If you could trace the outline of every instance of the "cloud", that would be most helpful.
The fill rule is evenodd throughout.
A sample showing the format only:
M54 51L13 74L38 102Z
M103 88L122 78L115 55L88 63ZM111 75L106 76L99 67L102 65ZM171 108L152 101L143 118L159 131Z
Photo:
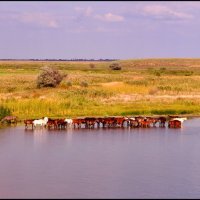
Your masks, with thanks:
M18 20L24 23L39 25L39 26L51 28L58 28L58 22L55 18L55 17L47 13L24 13L18 16Z
M95 15L95 18L103 21L110 22L120 22L124 21L124 17L120 15L116 15L111 13L106 13L108 14L100 15Z
M43 27L52 28L57 28L59 27L58 20L54 15L47 13L38 13L34 12L30 13L12 12L3 12L2 14L1 12L0 19L3 20L10 20L15 22L19 22L25 24L26 24Z
M153 19L168 20L189 20L193 18L194 17L190 14L185 13L183 12L179 12L172 9L166 6L156 5L149 5L142 8L141 13L144 16L148 17L152 17Z
M81 7L75 7L74 10L82 15L87 16L88 17L92 15L93 11L92 7L88 6L90 7L85 8Z

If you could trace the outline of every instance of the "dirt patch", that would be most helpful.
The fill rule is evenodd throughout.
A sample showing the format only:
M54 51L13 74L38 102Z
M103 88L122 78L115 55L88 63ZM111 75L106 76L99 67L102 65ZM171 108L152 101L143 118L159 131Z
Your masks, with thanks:
M100 85L105 86L116 86L120 84L123 84L123 82L110 82L106 83L103 83Z
M106 99L101 100L104 102L120 102L125 103L132 102L140 100L166 100L170 101L169 100L188 99L200 99L200 95L148 95L132 94L122 94Z

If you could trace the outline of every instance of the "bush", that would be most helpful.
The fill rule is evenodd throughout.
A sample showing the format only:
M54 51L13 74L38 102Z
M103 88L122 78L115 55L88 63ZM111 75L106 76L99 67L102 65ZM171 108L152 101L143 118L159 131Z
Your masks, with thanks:
M7 116L11 115L11 111L9 109L2 106L0 106L0 120L4 118L6 116Z
M109 67L113 70L121 70L121 65L120 67L119 63L112 63Z
M61 74L58 70L50 67L44 66L46 67L40 68L42 69L42 73L38 76L37 81L37 86L38 88L47 87L55 87L60 84L60 83L66 75Z
M88 83L84 81L83 80L80 84L80 86L84 87L88 87Z
M73 84L69 81L66 83L67 87L71 87L72 85Z
M95 68L95 65L93 63L91 63L89 64L90 68L93 68L91 69Z

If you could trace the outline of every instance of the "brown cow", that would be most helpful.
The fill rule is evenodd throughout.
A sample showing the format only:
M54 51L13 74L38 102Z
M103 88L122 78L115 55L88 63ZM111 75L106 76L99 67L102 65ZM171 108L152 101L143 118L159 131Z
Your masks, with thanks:
M129 120L127 119L129 118L121 117L115 117L116 122L116 126L120 127L124 127L124 122Z
M152 123L151 119L145 118L143 118L140 122L142 128L145 128L150 127L151 122Z
M25 129L28 129L28 125L31 125L33 130L33 121L36 119L26 119L25 121L24 119Z
M8 116L4 117L1 121L2 122L6 122L11 124L12 123L17 124L17 117L15 116Z
M110 128L111 127L115 127L116 125L116 121L115 117L105 117L104 120L103 124L104 122L104 128L106 126Z
M180 122L182 121L176 120L170 120L168 123L168 127L171 128L181 128L182 123Z
M159 124L160 127L165 127L166 119L166 117L160 117L158 118Z
M81 124L86 124L86 120L82 118L76 118L71 120L74 122L72 122L74 126L74 128L76 128L76 124L78 128L81 128Z
M86 117L85 120L85 124L86 128L94 128L95 124L97 121L98 120L94 117Z
M49 118L47 124L47 128L50 129L53 127L55 129L57 129L57 121L58 120Z
M66 129L67 127L67 122L65 122L65 119L58 119L56 120L57 128L60 129Z
M97 128L100 128L100 124L101 122L103 129L105 126L105 122L104 118L100 117L98 117L97 119L96 117Z

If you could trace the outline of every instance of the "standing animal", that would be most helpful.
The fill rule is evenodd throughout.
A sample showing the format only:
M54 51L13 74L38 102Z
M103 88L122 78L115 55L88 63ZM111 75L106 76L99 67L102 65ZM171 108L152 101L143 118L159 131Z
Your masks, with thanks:
M130 117L129 120L129 125L132 129L133 128L139 127L139 123L137 119L134 117Z
M186 119L187 121L187 118L181 118L177 116L175 117L171 117L171 118L168 123L168 127L171 128L181 128L182 124Z
M86 128L94 128L95 124L97 120L95 117L87 117L85 118Z
M166 119L166 117L160 117L158 118L159 124L160 127L165 127Z
M25 121L24 119L25 129L28 129L28 125L31 125L33 130L33 123L34 119L26 119Z
M2 122L6 122L11 124L12 123L17 124L17 117L15 116L8 116L4 117L1 121Z
M69 124L69 127L72 127L73 120L71 119L67 119L63 120L67 123L67 127Z
M34 128L36 128L36 126L39 126L43 128L44 127L46 127L48 120L47 116L46 118L45 116L44 119L42 119L34 120L33 123Z
M181 128L182 123L181 122L180 120L170 120L168 123L168 127L171 128Z
M82 118L74 118L76 119L72 119L74 127L75 129L77 125L78 128L81 128L81 125L84 124L86 125L86 120Z

